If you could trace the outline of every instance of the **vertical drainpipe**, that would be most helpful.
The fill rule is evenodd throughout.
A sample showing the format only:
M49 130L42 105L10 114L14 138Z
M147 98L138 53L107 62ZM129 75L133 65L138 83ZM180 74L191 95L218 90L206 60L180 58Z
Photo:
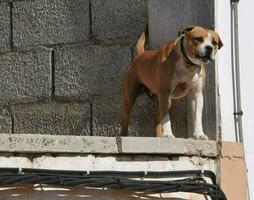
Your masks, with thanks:
M236 142L242 143L244 148L243 132L242 127L242 118L243 112L241 106L241 97L240 76L240 72L239 65L240 67L239 60L239 49L238 20L238 4L240 0L230 0L231 2L231 50L232 68L232 72L233 92L234 116L235 130L235 134ZM248 200L250 200L249 191L249 187L247 184Z
M241 104L241 95L240 80L239 59L239 48L238 27L238 6L239 0L231 0L231 44L232 48L231 49L232 69L232 73L233 91L234 117L235 130L235 134L236 142L243 143L242 119L243 111L242 113Z

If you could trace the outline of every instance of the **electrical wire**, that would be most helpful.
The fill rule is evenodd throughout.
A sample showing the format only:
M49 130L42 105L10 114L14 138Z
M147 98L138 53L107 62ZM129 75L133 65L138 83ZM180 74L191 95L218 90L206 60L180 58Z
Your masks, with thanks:
M34 184L70 187L91 187L113 189L118 189L135 191L140 192L161 193L184 192L201 194L210 196L212 200L226 200L226 197L224 193L216 183L216 176L212 171L206 170L205 171L199 170L175 171L152 172L136 171L72 171L36 169L24 168L0 168L0 186L29 184L36 185ZM189 177L187 178L182 178L175 180L158 180L161 178L175 178L176 176L181 177ZM212 184L206 182L205 177L210 178ZM144 180L144 178L153 178L153 180ZM142 180L132 179L134 178L138 178Z

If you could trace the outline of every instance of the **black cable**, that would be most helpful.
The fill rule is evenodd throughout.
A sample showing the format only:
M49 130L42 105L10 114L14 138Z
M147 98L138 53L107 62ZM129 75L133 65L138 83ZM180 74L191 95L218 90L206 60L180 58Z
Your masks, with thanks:
M40 184L69 187L69 186L88 187L99 187L113 189L122 189L143 192L163 193L180 192L187 192L208 195L214 200L226 200L226 196L216 183L216 175L211 171L192 170L186 171L146 172L139 171L131 172L126 171L122 172L118 171L77 171L32 169L26 168L22 169L16 168L0 168L0 185ZM165 180L135 180L131 178L159 178L174 177L177 176L191 176L188 178L184 178L176 180L167 181ZM212 180L212 184L206 183L204 176L208 177Z

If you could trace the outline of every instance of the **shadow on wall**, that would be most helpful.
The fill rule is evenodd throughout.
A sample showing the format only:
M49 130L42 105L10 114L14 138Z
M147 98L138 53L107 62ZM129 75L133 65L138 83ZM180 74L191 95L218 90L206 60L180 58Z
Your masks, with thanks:
M32 200L36 199L45 200L93 200L136 200L138 199L155 200L163 199L168 200L204 200L210 199L205 197L200 195L185 193L160 194L152 194L146 193L146 194L127 191L119 190L94 189L74 188L41 188L39 185L36 189L31 186L26 186L28 187L2 188L0 190L0 200L18 200L16 199L23 200Z

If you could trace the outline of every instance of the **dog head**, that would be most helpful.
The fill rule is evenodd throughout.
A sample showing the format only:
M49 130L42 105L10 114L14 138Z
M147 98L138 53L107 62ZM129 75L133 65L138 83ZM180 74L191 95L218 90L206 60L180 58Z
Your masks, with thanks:
M218 33L214 31L210 30L198 26L194 26L192 27L188 27L182 31L181 30L181 34L184 34L184 38L183 42L185 52L188 58L189 59L194 63L199 65L201 64L205 64L209 62L214 60L218 49L220 49L223 45L223 44Z

